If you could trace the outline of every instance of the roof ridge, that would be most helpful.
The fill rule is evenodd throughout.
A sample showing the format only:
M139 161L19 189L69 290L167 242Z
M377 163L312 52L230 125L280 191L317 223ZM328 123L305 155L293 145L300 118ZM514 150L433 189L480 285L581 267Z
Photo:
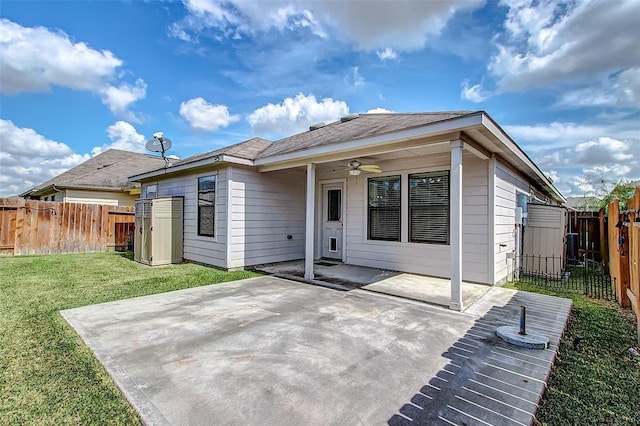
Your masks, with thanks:
M469 114L479 112L478 110L444 110L440 111L436 111L422 112L417 111L411 112L381 112L379 113L375 112L371 112L359 113L359 115L430 115L453 114Z

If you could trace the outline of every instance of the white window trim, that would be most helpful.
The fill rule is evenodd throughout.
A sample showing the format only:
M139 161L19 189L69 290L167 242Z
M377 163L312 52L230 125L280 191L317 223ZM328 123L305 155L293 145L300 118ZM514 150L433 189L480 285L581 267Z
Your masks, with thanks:
M364 185L365 189L364 200L364 208L365 212L364 219L364 238L367 243L399 243L403 242L403 230L406 221L402 217L404 200L403 199L404 195L403 186L405 184L406 177L404 172L392 173L394 172L390 172L379 175L369 175L365 176L365 181ZM400 197L401 195L400 204L400 241L394 241L375 239L369 239L369 232L369 178L386 178L393 177L398 175L400 178Z
M155 185L156 189L155 194L156 194L154 198L158 198L158 188L159 186L157 181L152 181L154 182L148 182L143 185L141 193L143 196L142 198L148 198L147 195L147 190L149 186Z
M450 164L446 165L430 166L417 168L405 169L398 171L389 170L379 175L365 175L365 180L363 186L363 223L364 227L363 232L363 243L376 246L397 247L405 247L409 245L417 247L422 247L426 246L433 247L449 247L450 243L446 244L438 243L409 242L409 227L408 223L409 205L409 192L403 188L408 188L410 174L430 172L447 171L451 172ZM400 241L372 240L368 238L368 177L375 177L398 176L399 174L401 178L401 232Z
M195 240L210 242L218 242L219 232L218 228L219 212L219 174L217 170L213 172L208 172L195 175L195 181L194 185L195 189L195 218L194 216L195 229L194 236ZM209 177L215 176L214 212L214 236L199 235L198 222L198 179L204 177Z

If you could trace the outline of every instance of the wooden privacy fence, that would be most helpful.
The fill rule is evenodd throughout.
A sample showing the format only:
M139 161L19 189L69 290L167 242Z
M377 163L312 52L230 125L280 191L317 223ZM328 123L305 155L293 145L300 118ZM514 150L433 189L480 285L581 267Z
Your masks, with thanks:
M607 226L608 230L609 264L610 273L616 289L617 301L624 307L632 307L638 321L638 330L640 338L640 188L636 188L635 194L628 202L628 210L620 211L618 199L608 205L608 219Z
M16 255L85 252L99 252L122 249L127 249L132 238L135 218L134 207L113 206L109 205L50 202L17 198L0 199L0 254Z
M582 259L586 256L588 259L600 261L603 260L601 253L603 230L600 225L601 219L598 212L569 211L568 216L567 231L569 235L573 234L576 235L576 252L567 254L568 258L573 254L575 259Z

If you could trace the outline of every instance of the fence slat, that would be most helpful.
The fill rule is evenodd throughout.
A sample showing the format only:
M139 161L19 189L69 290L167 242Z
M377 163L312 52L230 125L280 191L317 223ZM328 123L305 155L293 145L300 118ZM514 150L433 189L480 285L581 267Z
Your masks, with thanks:
M116 223L121 228L120 239L126 241L126 236L121 233L132 232L134 220L134 207L50 202L17 198L0 199L0 235L0 254L10 254L14 255L103 251L115 249L112 244L116 234ZM122 213L114 215L110 218L109 212Z

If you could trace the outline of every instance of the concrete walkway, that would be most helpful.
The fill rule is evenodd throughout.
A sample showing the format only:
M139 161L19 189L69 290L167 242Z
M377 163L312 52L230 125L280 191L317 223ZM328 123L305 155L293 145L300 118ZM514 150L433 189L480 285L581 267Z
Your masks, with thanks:
M570 308L569 300L493 288L464 313L360 290L344 292L268 276L107 303L62 311L63 315L95 353L146 424L204 425L215 424L233 425L454 424L530 424L543 391ZM528 350L509 346L494 337L495 325L515 324L520 303L527 304L530 329L548 335L553 345L547 350Z
M392 295L436 305L448 307L451 297L450 280L442 278L392 271L375 268L344 264L340 262L328 261L319 261L314 264L315 278L312 283L344 290L362 289L385 294ZM297 260L260 266L256 269L262 272L289 279L300 280L304 277L304 261ZM462 282L462 289L463 309L467 309L489 290L491 286L466 282Z

